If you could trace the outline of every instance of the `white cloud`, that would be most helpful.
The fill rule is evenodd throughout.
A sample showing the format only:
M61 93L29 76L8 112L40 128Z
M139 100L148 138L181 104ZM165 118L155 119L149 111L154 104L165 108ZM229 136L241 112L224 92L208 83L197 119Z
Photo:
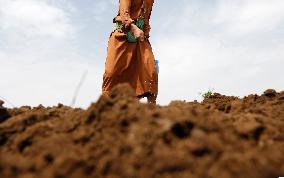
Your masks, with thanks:
M198 37L187 35L183 35L179 37L175 36L165 40L161 40L153 45L156 50L156 57L160 62L159 89L159 103L165 104L175 99L188 100L199 99L198 93L206 91L209 88L214 88L216 92L221 92L222 94L243 96L255 92L261 93L268 88L274 88L278 90L284 90L284 80L280 76L284 75L283 71L280 66L283 65L284 54L283 50L284 46L280 45L262 50L252 45L240 46L227 46L222 43L222 39L216 38Z
M39 104L50 105L54 105L60 102L68 105L71 101L73 93L82 74L86 70L90 70L89 75L93 75L98 71L95 65L87 63L85 58L79 52L76 40L76 26L72 21L70 13L77 11L64 0L55 1L53 0L0 0L0 73L1 79L0 92L0 96L6 98L17 106L26 105L30 105L34 106ZM94 98L97 96L93 92L96 82L87 79L86 83L88 84L88 88L82 88L83 93L80 93L79 100L76 105L87 107L92 99L86 99L87 95L91 93Z
M76 53L76 47L74 40L76 37L76 27L71 20L69 12L70 8L70 5L66 4L67 8L62 4L64 0L58 0L56 3L51 0L0 0L0 35L1 39L0 44L0 52L8 57L0 58L0 62L7 59L13 60L14 62L25 63L58 60L65 60L63 59L78 57Z
M105 0L103 1L99 1L94 4L93 9L93 18L97 21L101 23L105 20L104 17L105 19L105 14L109 12L110 10L111 9L115 7L116 8L117 8L118 2L114 0Z
M101 76L101 69L93 63L87 63L80 60L72 60L64 61L60 60L56 61L54 60L37 63L23 62L30 60L22 56L20 62L16 63L14 61L19 59L12 58L11 56L4 55L0 53L0 58L5 57L6 60L1 60L0 74L1 78L0 93L0 97L4 97L17 106L27 105L36 106L40 104L47 106L57 105L57 103L62 103L66 105L70 105L76 88L84 71L88 71L88 75L81 88L77 97L76 106L83 107L88 107L92 101L96 101L100 94L100 90ZM5 105L10 107L12 106L8 103Z
M73 29L69 19L68 13L65 11L48 3L48 1L40 0L0 0L0 30L5 31L14 31L23 35L32 36L38 35L41 36L53 37L66 38L72 33Z
M164 104L169 102L174 99L189 100L200 98L197 93L205 91L209 88L213 88L218 92L229 95L236 95L243 96L252 93L260 93L269 88L274 88L278 90L284 90L284 81L281 77L284 73L280 66L284 61L283 31L281 27L284 25L284 1L272 0L273 1L253 0L247 1L243 0L235 1L219 0L207 7L203 3L197 2L186 5L177 10L179 13L175 15L176 11L171 11L169 20L161 25L157 25L161 18L154 19L154 29L158 29L154 36L152 33L153 43L156 59L160 60L159 95L159 102ZM176 20L180 16L184 18Z
M214 22L220 25L224 25L229 32L239 34L255 33L271 31L279 26L279 24L283 23L284 17L284 0L242 0L234 1L220 0L219 5L216 16Z

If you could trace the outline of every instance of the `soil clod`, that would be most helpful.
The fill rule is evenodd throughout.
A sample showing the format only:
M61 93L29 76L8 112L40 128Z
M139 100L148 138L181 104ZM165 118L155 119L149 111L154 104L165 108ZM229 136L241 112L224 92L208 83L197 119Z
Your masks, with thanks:
M279 93L274 90L267 90L261 96L253 94L243 98L214 94L200 103L194 102L176 101L167 106L158 106L139 103L134 92L128 85L124 84L112 89L110 96L103 96L86 110L76 109L59 104L53 107L45 107L41 105L33 108L26 106L18 108L0 110L0 177L7 178L110 178L197 178L269 178L284 176L284 118L284 92Z

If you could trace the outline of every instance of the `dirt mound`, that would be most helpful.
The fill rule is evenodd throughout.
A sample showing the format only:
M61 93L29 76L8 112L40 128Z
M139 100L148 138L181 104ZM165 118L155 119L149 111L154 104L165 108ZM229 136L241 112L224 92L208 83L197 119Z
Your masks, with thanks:
M10 117L10 115L6 108L3 107L4 101L0 100L0 123L5 121L6 120Z
M261 96L251 95L242 99L215 94L203 102L173 102L168 106L162 107L139 103L136 99L132 90L126 85L121 85L113 90L110 97L101 97L98 102L93 104L86 110L70 108L60 104L56 107L46 107L40 106L35 108L25 107L9 110L10 118L0 124L0 177L7 178L83 178L100 177L145 178L155 177L168 178L267 178L276 178L284 175L284 92L278 93L273 90L268 90Z

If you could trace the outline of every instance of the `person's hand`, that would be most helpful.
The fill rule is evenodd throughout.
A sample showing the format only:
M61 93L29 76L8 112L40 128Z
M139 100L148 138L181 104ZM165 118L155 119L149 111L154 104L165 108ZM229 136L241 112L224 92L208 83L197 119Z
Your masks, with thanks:
M138 28L135 24L131 24L131 31L135 38L141 40L139 41L144 41L145 38L144 33L141 29Z

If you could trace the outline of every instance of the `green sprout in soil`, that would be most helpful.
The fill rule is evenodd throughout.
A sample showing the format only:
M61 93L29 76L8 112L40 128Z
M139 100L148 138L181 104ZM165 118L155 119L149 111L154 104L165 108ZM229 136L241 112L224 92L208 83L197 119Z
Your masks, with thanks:
M203 100L211 98L209 97L212 96L214 91L213 87L212 89L209 88L207 92L202 93L198 93L202 96Z

